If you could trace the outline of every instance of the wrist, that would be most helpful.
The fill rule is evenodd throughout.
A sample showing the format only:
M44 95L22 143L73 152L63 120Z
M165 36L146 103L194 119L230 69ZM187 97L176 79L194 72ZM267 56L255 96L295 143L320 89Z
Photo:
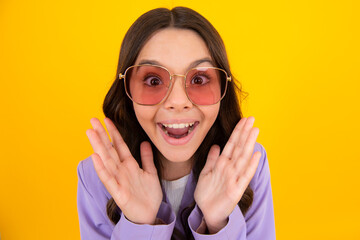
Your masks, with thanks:
M155 215L151 214L146 214L128 215L125 213L123 213L126 219L131 222L135 224L144 224L155 225L156 223L156 213Z
M140 225L142 224L155 225L156 223L156 218L152 219L143 219L139 220L141 219L134 220L130 219L125 216L128 221L132 222L132 223Z
M213 221L211 220L207 220L204 216L204 220L206 224L207 229L209 233L210 234L214 234L218 232L227 225L228 221L228 218L221 220L217 220Z

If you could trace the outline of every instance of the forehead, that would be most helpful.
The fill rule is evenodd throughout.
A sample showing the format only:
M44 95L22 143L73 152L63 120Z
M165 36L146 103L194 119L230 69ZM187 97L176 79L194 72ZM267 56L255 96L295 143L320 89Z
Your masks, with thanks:
M140 51L135 64L146 60L155 61L168 68L171 70L179 72L187 70L190 65L200 59L208 58L211 59L210 53L203 39L195 31L186 29L168 28L159 31L152 35ZM209 65L211 63L205 63Z

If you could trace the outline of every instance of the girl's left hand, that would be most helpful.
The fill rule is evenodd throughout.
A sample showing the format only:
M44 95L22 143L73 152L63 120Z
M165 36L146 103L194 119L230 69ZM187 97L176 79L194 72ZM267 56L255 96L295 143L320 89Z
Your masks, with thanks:
M212 146L209 152L206 164L200 174L194 195L195 201L202 212L208 229L210 233L215 233L222 229L227 223L228 217L238 203L256 171L262 153L257 152L252 155L256 140L259 133L259 128L252 127L255 120L253 116L248 118L242 118L236 126L231 135L220 156L220 148L216 145Z

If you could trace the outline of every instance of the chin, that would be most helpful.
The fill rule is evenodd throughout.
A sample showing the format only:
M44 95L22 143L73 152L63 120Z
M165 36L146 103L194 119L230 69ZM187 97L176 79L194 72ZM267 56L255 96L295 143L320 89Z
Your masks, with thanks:
M187 152L181 151L171 151L161 152L164 157L169 161L174 162L185 162L190 160L193 156L196 150L194 151L185 151Z

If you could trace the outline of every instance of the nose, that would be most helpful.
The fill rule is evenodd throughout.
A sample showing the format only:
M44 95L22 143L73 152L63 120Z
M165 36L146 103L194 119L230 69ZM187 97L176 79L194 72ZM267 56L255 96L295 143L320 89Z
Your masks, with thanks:
M170 91L164 103L164 107L171 110L175 110L179 111L186 110L192 108L193 104L191 102L188 98L185 89L184 78L186 77L182 75L173 75L173 85L169 91Z

